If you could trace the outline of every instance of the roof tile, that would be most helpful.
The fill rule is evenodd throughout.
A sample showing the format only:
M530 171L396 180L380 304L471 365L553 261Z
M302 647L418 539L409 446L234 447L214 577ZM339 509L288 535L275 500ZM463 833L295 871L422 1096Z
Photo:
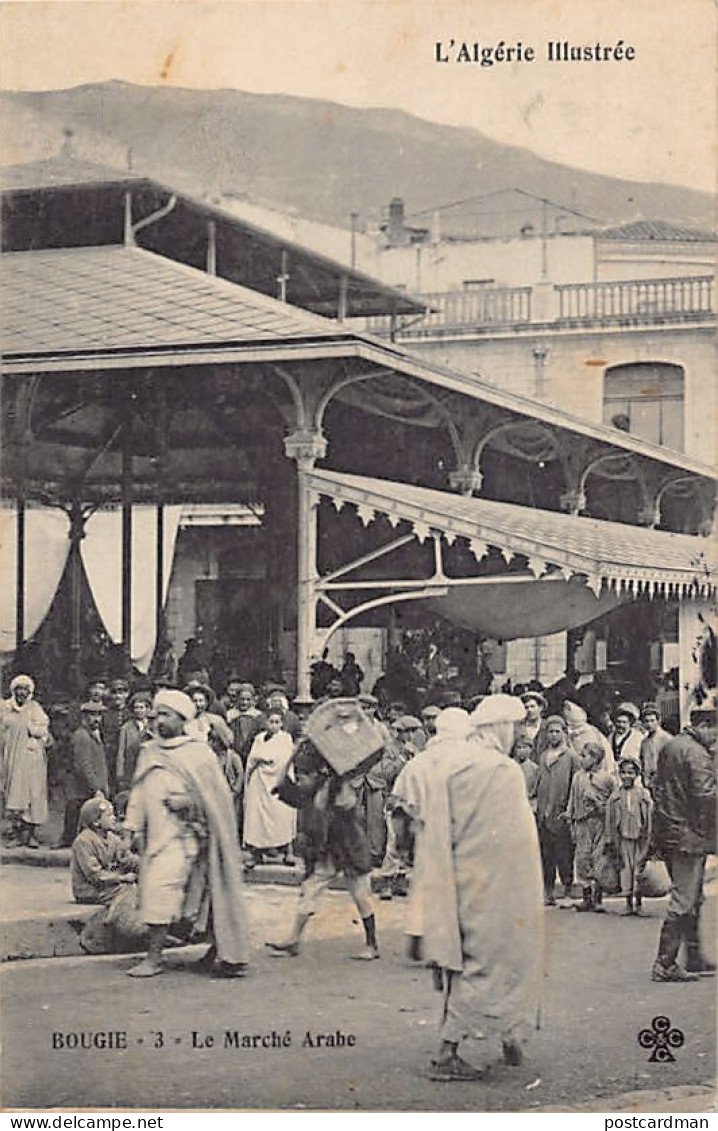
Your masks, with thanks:
M225 342L319 338L335 338L343 333L339 325L235 284L137 248L117 246L6 253L0 259L0 274L3 353L6 357L39 353L63 353L92 346L97 349L219 344Z

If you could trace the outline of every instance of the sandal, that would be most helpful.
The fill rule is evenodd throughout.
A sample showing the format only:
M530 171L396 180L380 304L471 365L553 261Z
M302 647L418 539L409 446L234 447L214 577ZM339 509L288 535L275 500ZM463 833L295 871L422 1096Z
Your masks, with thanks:
M248 972L248 963L230 963L223 961L219 961L213 968L211 974L212 978L239 978L247 976Z
M444 1060L431 1061L426 1074L429 1079L440 1081L478 1081L484 1079L487 1074L487 1070L479 1070L470 1065L457 1055Z
M280 943L278 942L266 941L265 946L271 950L275 956L280 956L295 957L299 955L299 944L296 942Z

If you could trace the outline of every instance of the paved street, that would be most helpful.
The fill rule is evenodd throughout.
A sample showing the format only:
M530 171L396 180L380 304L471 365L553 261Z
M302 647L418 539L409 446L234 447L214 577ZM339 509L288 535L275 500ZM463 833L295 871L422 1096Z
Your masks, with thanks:
M427 972L408 963L403 954L402 901L378 905L383 960L368 964L353 962L349 957L361 937L346 894L331 893L320 918L310 926L303 955L296 959L273 958L263 948L263 939L280 935L292 912L295 891L270 887L248 889L255 945L251 977L241 981L213 981L186 968L190 951L172 953L170 971L149 982L132 981L124 975L133 958L55 959L12 963L3 967L4 1106L135 1107L159 1110L184 1107L505 1110L588 1103L604 1110L616 1094L706 1083L712 1078L714 1061L714 980L688 985L655 985L649 977L664 901L649 902L649 916L639 921L620 918L620 901L609 901L610 914L600 917L559 910L547 911L549 955L542 1024L527 1061L520 1069L498 1068L487 1082L439 1084L421 1076L434 1047L439 1001ZM649 1063L649 1053L638 1046L636 1034L662 1013L686 1035L673 1063ZM53 1049L53 1033L126 1032L127 1049ZM291 1047L242 1047L242 1037L272 1035L291 1034ZM305 1034L337 1034L356 1039L353 1047L311 1047ZM707 904L706 935L714 939L716 900L712 895Z

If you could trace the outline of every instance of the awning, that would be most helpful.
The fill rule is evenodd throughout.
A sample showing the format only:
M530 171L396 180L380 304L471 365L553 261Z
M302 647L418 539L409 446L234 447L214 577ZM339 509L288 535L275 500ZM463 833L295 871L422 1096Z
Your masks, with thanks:
M308 478L313 491L339 505L352 504L365 524L382 514L394 525L407 521L420 541L438 533L449 545L459 537L466 540L478 564L494 546L503 554L506 565L525 566L525 577L539 581L560 577L565 581L579 582L598 599L602 597L630 598L640 595L687 598L708 596L715 590L718 571L714 545L709 539L536 509L479 498L471 498L402 483L362 477L322 469L313 471Z
M615 609L630 598L603 589L598 597L579 579L543 581L526 578L523 583L507 584L503 581L449 587L444 594L426 599L430 608L451 623L491 638L502 640L535 638L584 626Z

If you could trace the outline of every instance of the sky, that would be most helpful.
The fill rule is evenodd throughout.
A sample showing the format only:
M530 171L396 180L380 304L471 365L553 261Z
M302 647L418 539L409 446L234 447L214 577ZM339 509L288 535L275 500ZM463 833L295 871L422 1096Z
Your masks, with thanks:
M43 90L113 79L142 84L200 88L230 88L262 93L285 93L361 106L396 107L432 121L476 128L496 140L523 146L549 159L616 176L681 184L710 191L716 186L716 6L713 0L363 0L138 0L4 0L0 9L0 90ZM462 42L493 46L500 42L535 47L534 63L504 63L486 67L461 62L436 63L437 42L451 56ZM620 40L636 49L633 61L562 64L546 62L546 44L553 39L578 45L613 44Z

